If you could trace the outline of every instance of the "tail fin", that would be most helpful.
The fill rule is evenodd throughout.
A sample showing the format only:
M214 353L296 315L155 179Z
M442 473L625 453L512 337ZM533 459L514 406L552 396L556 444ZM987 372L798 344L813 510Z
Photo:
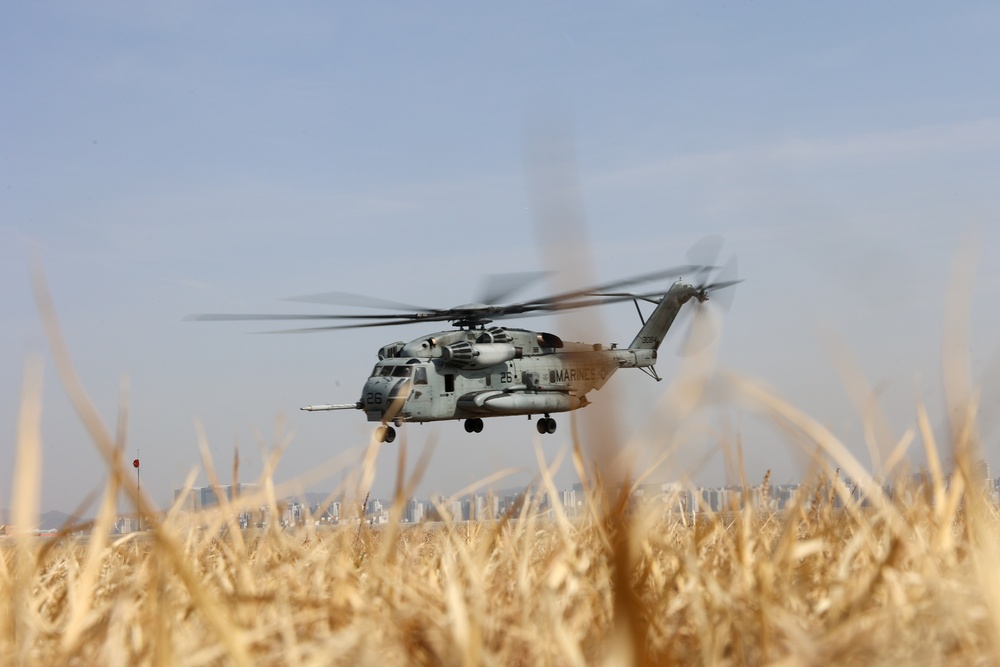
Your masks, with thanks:
M629 346L633 349L650 349L657 350L677 315L681 306L695 295L695 288L691 285L678 281L668 290Z

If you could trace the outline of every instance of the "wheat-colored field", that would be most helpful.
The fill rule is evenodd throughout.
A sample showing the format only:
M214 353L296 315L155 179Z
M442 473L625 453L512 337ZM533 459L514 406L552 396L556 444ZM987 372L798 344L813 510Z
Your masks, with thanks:
M750 502L720 514L678 512L673 503L628 504L626 494L607 490L584 476L589 492L586 514L569 520L558 508L542 514L531 501L497 521L320 528L237 530L233 505L192 517L178 512L147 516L148 532L108 538L117 493L130 490L119 444L109 440L110 481L91 536L15 537L5 539L0 560L0 663L35 665L292 665L777 664L994 664L1000 655L998 508L972 480L972 466L964 458L949 477L930 469L923 484L897 488L891 499L875 487L853 495L838 476L820 474L795 506L780 513ZM33 470L32 400L23 411L16 494L31 506ZM245 499L247 504L276 502L267 478L261 496ZM542 466L539 489L551 489L549 470ZM392 515L400 517L404 495L400 493Z
M918 407L916 428L930 464L920 483L900 481L888 496L832 436L796 410L751 383L733 379L732 384L808 448L820 452L810 488L781 513L751 501L718 514L677 511L674 502L628 503L629 486L600 481L579 444L571 456L587 492L586 512L571 520L556 507L544 514L530 501L499 520L471 523L361 525L239 531L234 504L192 517L177 511L153 513L149 499L142 499L148 531L113 539L109 532L120 492L140 501L124 461L124 437L105 428L82 392L57 331L49 341L65 385L108 468L109 481L89 538L74 536L69 529L51 538L5 537L0 553L0 664L47 665L528 665L995 664L1000 661L1000 522L997 508L975 475L974 408L952 413L952 470L943 470L926 413ZM28 367L21 413L14 494L15 524L28 525L38 509L39 371ZM397 520L418 472L406 479L403 455L393 515ZM269 463L258 495L241 503L277 505ZM375 443L358 466L357 489L370 482ZM538 490L554 492L549 463L539 463ZM848 490L837 466L861 485Z

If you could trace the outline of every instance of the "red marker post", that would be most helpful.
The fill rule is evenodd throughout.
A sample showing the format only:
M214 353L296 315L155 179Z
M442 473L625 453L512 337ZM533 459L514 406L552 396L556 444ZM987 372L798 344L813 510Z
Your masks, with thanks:
M140 487L140 481L139 472L140 462L138 457L133 460L133 466L136 470L137 478L137 520L138 530L141 531L141 508L139 505L141 499L139 495Z

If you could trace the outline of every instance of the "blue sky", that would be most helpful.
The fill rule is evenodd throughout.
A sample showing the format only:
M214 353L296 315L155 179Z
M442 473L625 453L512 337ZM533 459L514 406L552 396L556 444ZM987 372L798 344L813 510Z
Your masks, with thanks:
M997 464L997 316L1000 201L999 9L989 3L847 3L821 7L791 3L638 3L600 6L558 2L482 8L458 3L264 6L185 3L153 8L123 3L16 4L0 9L0 419L4 459L12 462L22 371L28 354L47 354L28 279L31 254L40 256L79 372L106 421L115 422L121 378L129 381L130 449L143 457L144 484L161 504L199 462L195 422L202 425L215 458L227 462L238 443L246 479L262 469L258 442L271 446L279 414L294 435L277 475L287 480L364 444L370 428L359 413L300 413L301 404L354 401L383 343L428 333L419 327L296 336L255 336L256 324L187 323L189 313L303 311L279 298L338 289L438 307L471 301L483 275L579 264L577 239L540 244L528 157L531 144L547 127L570 139L595 278L605 280L682 263L687 247L708 233L724 234L744 276L718 345L719 366L758 378L833 430L865 461L860 423L822 341L832 335L844 340L882 399L896 438L912 425L917 395L941 425L941 331L951 269L963 234L972 234L978 254L969 354L975 379L983 383L983 436L989 458ZM411 453L438 442L421 492L451 492L506 466L535 470L534 429L525 420L490 420L484 433L469 437L458 423L407 427ZM72 509L106 474L47 362L44 394L43 509ZM700 418L742 438L751 479L773 468L776 481L797 481L805 472L805 456L745 406L722 405ZM612 381L625 439L656 415L667 384L624 371ZM724 465L708 444L692 443L663 470L665 479L692 473L703 483L725 483ZM592 338L627 343L639 326L633 310L625 304L605 310ZM374 491L388 494L396 452L383 451ZM569 437L568 418L559 433L541 444L550 458ZM540 318L518 324L564 333L568 324ZM681 360L667 352L658 369L669 381ZM0 498L8 497L10 464L0 466ZM646 456L667 445L664 433L648 439Z

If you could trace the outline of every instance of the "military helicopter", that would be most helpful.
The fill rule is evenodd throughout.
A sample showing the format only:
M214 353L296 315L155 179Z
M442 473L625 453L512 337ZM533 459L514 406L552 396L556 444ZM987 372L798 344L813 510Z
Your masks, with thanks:
M300 409L309 411L362 410L369 421L379 423L374 436L380 442L392 443L401 424L463 419L466 433L481 433L486 417L542 415L535 423L539 434L554 434L558 425L551 414L576 410L589 405L588 392L600 389L619 368L637 368L659 381L655 368L658 350L681 308L691 300L696 304L707 301L710 293L742 281L722 278L724 273L736 273L734 260L713 281L707 279L718 267L703 265L685 265L542 298L502 305L475 303L444 309L430 309L343 293L324 293L289 299L295 301L357 305L413 311L384 314L353 314L257 315L223 314L196 315L190 318L203 321L238 320L359 320L354 323L289 330L294 333L388 326L411 323L451 322L453 329L431 333L407 342L397 341L380 347L377 362L355 403L309 405ZM492 324L496 321L518 316L525 317L633 300L642 324L628 347L565 341L555 334ZM678 276L695 274L694 284L678 279L666 292L628 293L618 289ZM649 317L644 319L639 301L655 304ZM495 292L491 301L511 292L506 288Z

